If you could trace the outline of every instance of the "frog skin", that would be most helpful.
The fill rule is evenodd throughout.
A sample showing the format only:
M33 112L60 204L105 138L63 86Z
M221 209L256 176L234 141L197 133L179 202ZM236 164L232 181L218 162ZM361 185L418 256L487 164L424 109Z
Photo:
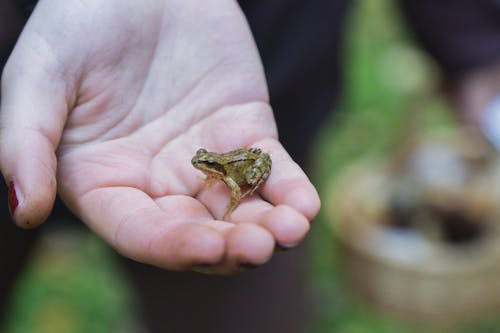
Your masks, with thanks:
M198 149L191 162L194 167L200 170L207 176L205 181L208 185L214 181L220 180L225 183L231 190L231 199L226 211L221 219L226 220L230 215L239 204L243 198L254 193L258 188L269 176L271 169L272 162L269 154L265 153L259 148L249 148L239 149L225 153L220 153L210 152L203 148ZM242 187L248 188L242 193Z

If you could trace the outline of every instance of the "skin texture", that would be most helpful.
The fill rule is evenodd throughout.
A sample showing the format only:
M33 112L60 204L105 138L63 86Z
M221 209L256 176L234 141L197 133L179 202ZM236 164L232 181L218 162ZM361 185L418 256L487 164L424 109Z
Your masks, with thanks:
M0 167L7 184L13 182L19 203L13 217L20 227L33 227L43 222L51 211L57 189L64 202L95 232L123 255L139 261L174 270L204 267L207 272L221 274L239 272L243 266L264 264L272 255L276 245L291 247L303 240L320 205L317 193L307 177L279 143L260 59L244 17L233 0L179 1L87 0L72 2L61 0L41 0L27 24L3 72L0 120ZM206 189L197 170L190 163L194 152L201 146L214 151L227 151L250 146L260 147L273 157L273 172L252 197L242 203L232 214L229 222L221 221L230 191L221 181Z

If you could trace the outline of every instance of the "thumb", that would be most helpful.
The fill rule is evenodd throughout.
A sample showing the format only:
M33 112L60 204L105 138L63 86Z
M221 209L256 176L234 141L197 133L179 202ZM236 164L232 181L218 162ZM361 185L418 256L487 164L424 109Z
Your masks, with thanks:
M43 54L36 52L25 52L18 44L6 65L2 74L1 89L0 118L0 169L9 188L9 207L11 215L17 225L27 228L34 227L45 221L52 209L56 194L56 178L57 160L55 152L59 143L67 113L64 82L57 73L56 67L42 62Z

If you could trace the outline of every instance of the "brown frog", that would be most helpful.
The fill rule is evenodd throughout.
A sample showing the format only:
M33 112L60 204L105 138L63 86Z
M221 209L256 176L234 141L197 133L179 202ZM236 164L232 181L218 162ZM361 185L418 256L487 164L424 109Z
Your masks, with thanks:
M221 154L213 152L209 152L202 148L198 149L191 162L194 167L200 170L207 176L205 182L209 184L214 181L221 180L231 189L231 199L226 211L221 219L226 220L245 196L250 195L258 188L261 183L267 179L270 173L272 161L270 155L264 152L259 148L252 147L247 149L239 149ZM247 189L242 193L242 188Z

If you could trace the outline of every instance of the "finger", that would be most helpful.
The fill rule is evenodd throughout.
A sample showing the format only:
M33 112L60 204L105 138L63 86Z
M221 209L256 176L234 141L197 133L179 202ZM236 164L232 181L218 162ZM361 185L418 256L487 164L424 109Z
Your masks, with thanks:
M275 245L272 235L268 231L257 225L249 223L242 223L228 230L226 237L226 255L224 261L214 265L198 265L191 267L195 271L210 274L227 275L239 273L246 270L257 267L267 262L273 256Z
M251 197L243 200L241 203L229 217L229 221L239 224L242 223L252 223L260 225L269 231L272 235L276 243L283 247L288 248L294 247L304 239L310 228L310 224L306 217L288 205L279 205L275 207L270 203L265 201L256 194ZM216 216L220 218L224 213L227 207L229 200L230 192L224 184L220 183L214 185L207 189L201 191L197 198Z
M217 220L213 220L209 211L195 199L189 196L175 195L170 195L155 200L155 203L161 208L164 213L168 215L171 221L178 221L185 222L189 220L196 220L205 224L218 231L222 236L226 235L229 230L234 227L233 223Z
M117 249L121 254L138 261L147 263L171 270L183 270L195 265L210 265L218 263L223 259L225 251L225 242L223 234L224 226L219 223L210 223L213 219L203 206L193 198L186 196L177 196L161 201L160 206L143 192L134 188L122 187L99 188L84 194L78 201L75 208L84 221L98 234Z
M260 187L259 192L263 197L275 206L282 205L286 205L291 207L302 214L310 221L315 217L319 210L320 206L320 201L318 193L304 172L297 163L295 163L279 142L274 139L267 139L255 143L254 146L260 148L271 155L272 163L272 169L269 177Z
M56 189L56 159L55 152L62 133L67 112L64 83L59 79L53 66L41 62L44 57L43 50L35 50L39 52L35 55L24 49L22 41L16 48L3 71L1 86L0 125L0 168L6 181L10 186L10 208L15 222L21 227L33 227L44 221L51 211L55 197ZM36 45L30 46L36 49Z
M235 267L244 267L261 265L267 262L271 257L274 251L275 245L272 235L265 229L257 225L249 223L244 223L237 225L229 231L226 237L227 245L226 256L226 260Z
M189 218L195 221L205 221L206 225L213 229L218 231L220 236L224 237L225 247L225 252L223 260L215 264L210 263L214 261L205 260L190 261L181 267L186 267L190 264L197 267L194 270L206 273L219 274L232 274L240 271L248 265L257 266L267 262L274 252L275 244L274 238L271 232L264 227L253 225L249 223L243 223L236 225L232 223L221 221L212 221L212 214L205 204L217 206L216 210L220 211L219 215L223 215L221 201L217 193L223 195L224 187L215 185L205 191L207 198L213 198L213 200L203 203L194 198L179 196L173 196L165 197L156 201L165 213L171 217L173 221L185 221L188 217L186 212L189 212ZM178 198L183 198L182 203L178 203ZM268 220L267 216L264 220L266 224ZM207 222L207 214L210 221L211 222Z
M310 228L310 224L306 217L291 207L286 205L279 205L275 207L269 203L257 197L249 200L241 204L239 208L232 214L231 219L234 223L243 223L245 222L258 224L270 232L273 236L276 243L283 248L291 248L297 246L306 236Z

